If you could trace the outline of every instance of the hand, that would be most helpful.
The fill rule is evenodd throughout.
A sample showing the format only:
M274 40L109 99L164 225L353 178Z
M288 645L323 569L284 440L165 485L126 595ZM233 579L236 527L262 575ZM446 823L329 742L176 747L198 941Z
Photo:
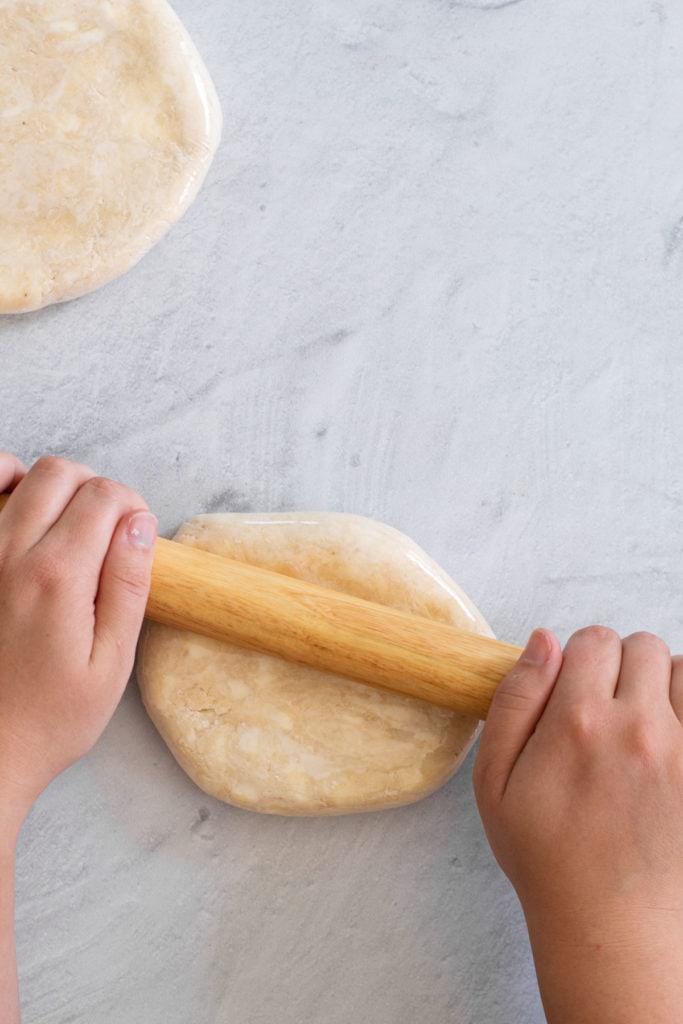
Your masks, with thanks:
M0 491L13 490L0 516L0 817L6 828L17 830L32 803L52 779L91 748L108 722L122 694L133 666L135 648L148 595L156 522L145 503L133 490L96 476L89 468L59 459L43 458L28 473L16 458L0 452Z
M474 772L475 793L493 852L518 893L527 921L549 1021L679 1021L683 995L680 968L683 948L683 658L671 658L667 645L649 633L635 633L622 642L612 630L593 626L572 635L563 656L557 639L545 630L534 633L520 661L497 690L484 730Z

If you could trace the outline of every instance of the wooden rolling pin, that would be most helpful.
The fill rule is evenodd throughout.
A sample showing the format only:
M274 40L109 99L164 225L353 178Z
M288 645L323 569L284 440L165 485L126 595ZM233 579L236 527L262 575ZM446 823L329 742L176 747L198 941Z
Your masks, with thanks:
M161 538L157 539L146 616L159 623L185 629L418 698L484 719L496 686L519 658L522 648L309 583ZM0 511L9 496L0 494Z

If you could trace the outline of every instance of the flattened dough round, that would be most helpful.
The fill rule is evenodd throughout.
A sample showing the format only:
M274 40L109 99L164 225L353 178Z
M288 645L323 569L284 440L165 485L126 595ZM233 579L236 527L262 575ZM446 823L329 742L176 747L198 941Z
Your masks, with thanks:
M415 801L434 791L454 773L472 744L479 726L476 720L424 702L172 628L149 623L143 638L138 666L139 683L146 709L180 765L204 792L236 805L261 812L294 815L329 815L388 808ZM397 530L361 517L331 513L255 515L247 514L201 515L183 525L175 540L489 636L492 630L466 596L420 548Z
M87 293L129 269L185 211L198 191L217 146L221 123L219 104L210 77L186 31L165 0L0 0L0 313L24 312Z

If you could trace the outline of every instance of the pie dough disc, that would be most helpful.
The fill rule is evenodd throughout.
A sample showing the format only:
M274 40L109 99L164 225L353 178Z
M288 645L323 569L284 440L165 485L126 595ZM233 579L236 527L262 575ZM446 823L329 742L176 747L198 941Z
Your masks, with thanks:
M202 790L222 800L255 811L291 815L330 815L382 809L412 802L432 793L456 771L479 731L477 720L418 700L177 629L149 623L145 628L137 668L144 705L177 761ZM469 599L421 549L399 531L362 517L331 513L304 514L226 514L197 516L181 527L177 541L492 637L491 629Z
M126 271L150 249L191 204L210 165L221 131L220 108L211 79L186 31L165 0L0 0L0 313L24 312L85 294Z

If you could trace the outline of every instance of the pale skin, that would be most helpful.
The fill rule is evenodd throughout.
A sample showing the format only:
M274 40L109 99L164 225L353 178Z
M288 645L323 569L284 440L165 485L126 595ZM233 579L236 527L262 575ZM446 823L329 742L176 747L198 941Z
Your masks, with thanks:
M525 914L548 1024L680 1024L683 995L683 658L672 658L665 644L649 632L624 638L599 626L575 632L564 649L549 630L536 630L518 664L497 689L474 767L475 793L492 850L514 886ZM18 1024L20 1017L13 932L14 868L17 835L32 805L51 780L91 748L110 719L128 680L148 592L156 524L144 501L134 491L100 478L86 467L56 459L42 459L28 472L14 456L0 452L0 490L14 493L0 516L0 1024Z
M534 632L520 661L496 692L475 764L474 783L482 819L495 856L515 888L525 914L543 1003L550 1024L680 1024L683 1002L683 659L671 656L665 643L650 633L635 633L621 640L613 630L593 626L573 634L563 653L555 636L544 629Z
M143 499L132 490L99 477L89 468L59 459L41 459L29 473L15 457L0 452L0 492L13 491L0 516L0 1024L18 1024L20 1016L13 931L14 873L16 840L22 824L35 800L54 778L92 748L111 717L132 670L135 648L148 594L156 523Z

